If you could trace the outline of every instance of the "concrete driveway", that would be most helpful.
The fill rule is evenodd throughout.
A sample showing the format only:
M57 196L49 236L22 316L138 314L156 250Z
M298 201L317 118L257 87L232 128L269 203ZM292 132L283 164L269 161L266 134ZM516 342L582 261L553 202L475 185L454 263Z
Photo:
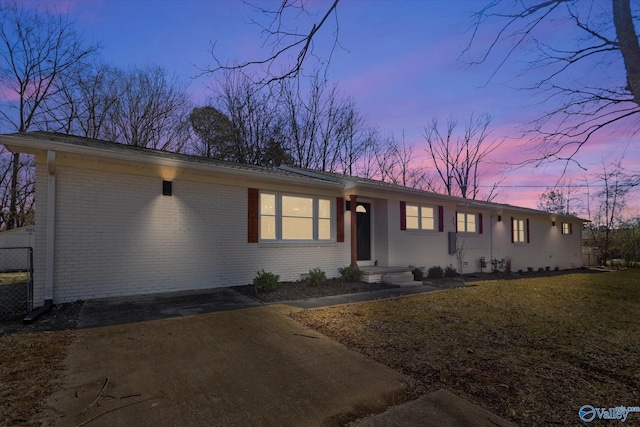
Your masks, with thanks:
M294 308L282 304L78 330L78 340L70 348L61 388L48 401L47 424L59 426L235 426L302 426L339 425L344 421L384 409L403 397L406 377L300 325L287 316Z

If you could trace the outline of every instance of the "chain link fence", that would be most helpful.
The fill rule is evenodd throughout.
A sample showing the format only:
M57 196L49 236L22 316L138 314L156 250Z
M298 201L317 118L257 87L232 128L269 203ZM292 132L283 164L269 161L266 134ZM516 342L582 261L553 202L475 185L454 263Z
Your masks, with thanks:
M0 321L15 320L23 317L32 310L33 300L33 251L31 247L12 247L10 248L0 248Z

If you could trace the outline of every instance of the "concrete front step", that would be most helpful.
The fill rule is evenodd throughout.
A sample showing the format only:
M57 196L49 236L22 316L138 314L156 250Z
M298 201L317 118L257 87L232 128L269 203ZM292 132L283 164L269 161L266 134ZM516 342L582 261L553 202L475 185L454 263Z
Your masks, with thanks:
M384 280L385 276L398 274L398 276L391 280L406 281L412 280L412 268L406 267L383 267L373 266L371 267L360 267L363 273L361 279L363 281L367 283L391 283Z
M404 271L406 272L401 272L387 273L381 276L382 282L388 284L394 284L406 282L413 281L413 275L411 271Z

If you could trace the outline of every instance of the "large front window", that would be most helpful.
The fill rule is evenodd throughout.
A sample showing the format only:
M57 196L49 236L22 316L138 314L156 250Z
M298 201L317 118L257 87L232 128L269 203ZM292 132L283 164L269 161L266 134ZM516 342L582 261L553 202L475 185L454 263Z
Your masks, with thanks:
M289 195L277 193L268 193L262 192L260 196L260 240L269 240L297 241L314 240L330 240L332 217L331 200L317 197Z
M281 218L282 230L282 240L312 240L314 235L313 230L313 199L304 197L282 196L282 214Z

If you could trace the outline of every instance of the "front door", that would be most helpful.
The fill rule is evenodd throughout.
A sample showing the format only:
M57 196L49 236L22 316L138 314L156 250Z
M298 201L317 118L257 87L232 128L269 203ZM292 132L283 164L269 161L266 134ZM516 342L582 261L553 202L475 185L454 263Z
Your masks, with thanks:
M357 261L371 261L371 204L367 203L357 202L356 212L357 216L356 220L357 222Z

